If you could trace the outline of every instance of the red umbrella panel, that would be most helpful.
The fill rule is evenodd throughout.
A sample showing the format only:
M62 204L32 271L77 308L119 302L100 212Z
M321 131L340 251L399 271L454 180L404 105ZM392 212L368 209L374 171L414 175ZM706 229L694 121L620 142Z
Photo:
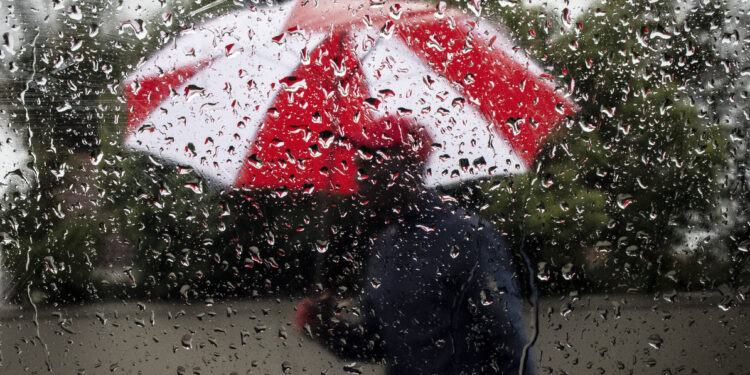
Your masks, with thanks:
M511 43L496 26L475 17L422 4L405 3L374 7L367 1L313 2L290 3L268 8L251 8L228 14L186 31L141 65L126 81L125 90L129 110L126 145L193 168L218 185L348 193L356 192L359 147L379 148L399 145L413 149L424 157L426 182L431 187L475 178L524 172L530 166L546 135L577 108L555 82Z

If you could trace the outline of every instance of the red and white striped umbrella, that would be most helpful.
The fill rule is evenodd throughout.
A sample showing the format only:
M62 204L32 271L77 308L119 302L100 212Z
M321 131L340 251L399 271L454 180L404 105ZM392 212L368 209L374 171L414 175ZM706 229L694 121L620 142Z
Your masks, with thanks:
M496 26L475 17L426 4L349 1L306 0L265 8L247 8L184 31L172 42L138 67L124 84L129 111L126 145L192 168L219 185L349 193L356 191L361 146L372 148L400 145L412 148L425 158L427 185L433 186L481 177L522 172L529 167L545 136L576 108L554 84L553 80L508 41Z

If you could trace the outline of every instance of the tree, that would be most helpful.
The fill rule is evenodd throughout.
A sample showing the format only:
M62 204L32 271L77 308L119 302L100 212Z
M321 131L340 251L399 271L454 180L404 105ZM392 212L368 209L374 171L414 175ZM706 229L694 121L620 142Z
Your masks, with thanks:
M528 232L526 238L538 261L543 262L540 278L546 278L544 269L549 267L551 282L543 285L553 291L585 286L601 290L647 291L667 287L680 287L671 280L679 265L674 251L683 241L684 231L695 217L709 216L716 211L719 189L718 175L726 166L726 128L705 118L695 106L690 68L704 64L706 56L693 50L700 47L697 34L676 11L677 2L656 3L623 0L594 5L572 23L566 17L567 8L558 14L519 5L498 9L491 14L510 28L510 33L538 61L547 67L580 106L579 113L548 141L533 172L509 182L490 184L486 187L492 206L487 211L497 224L511 234L510 238L518 246L524 230Z

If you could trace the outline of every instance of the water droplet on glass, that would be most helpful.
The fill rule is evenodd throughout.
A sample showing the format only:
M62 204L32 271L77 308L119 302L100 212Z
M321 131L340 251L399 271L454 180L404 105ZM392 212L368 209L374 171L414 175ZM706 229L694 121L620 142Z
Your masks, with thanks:
M370 3L370 7L375 8L382 7L387 2L384 0L370 0L369 5Z
M315 246L316 251L319 253L325 253L328 251L329 243L330 242L326 241L318 240L320 241L316 241Z
M436 4L435 17L438 18L443 18L445 14L445 11L447 7L447 5L445 1L439 1L437 5Z
M617 205L620 209L624 209L634 202L634 200L630 194L624 194L622 193L617 195Z
M186 349L192 349L193 340L193 336L191 333L187 333L181 338L181 342L182 346Z
M648 337L648 341L649 345L655 349L661 349L663 343L663 339L657 334L653 334Z
M549 269L547 262L539 262L537 265L537 278L542 281L546 281L550 280L550 276Z
M389 16L394 19L400 19L403 9L403 7L399 4L393 4L389 9Z
M745 240L741 242L740 242L737 249L741 252L742 252L746 253L750 251L750 240Z
M68 102L66 102L61 105L57 107L56 108L57 112L61 112L60 113L69 111L70 110L73 108Z
M68 9L68 16L72 19L77 21L81 20L83 16L81 12L79 7L75 5L71 5Z

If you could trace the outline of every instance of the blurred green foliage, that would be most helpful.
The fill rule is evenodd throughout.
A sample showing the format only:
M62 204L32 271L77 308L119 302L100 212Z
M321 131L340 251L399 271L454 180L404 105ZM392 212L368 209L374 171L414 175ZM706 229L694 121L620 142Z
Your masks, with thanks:
M549 139L541 153L535 170L498 188L488 182L486 189L491 206L486 212L502 227L512 233L516 247L525 229L527 244L552 278L541 285L551 292L579 288L612 291L649 291L672 288L704 288L726 280L717 272L708 286L693 285L694 275L678 272L687 264L695 262L698 256L683 253L686 234L702 220L719 210L718 194L721 188L716 175L727 166L726 129L702 116L695 103L698 99L688 82L711 55L701 33L709 31L695 28L696 19L682 16L675 8L676 3L623 0L594 5L574 21L566 19L567 8L553 11L517 6L497 9L492 15L501 20L531 56L548 68L580 106L580 112Z

